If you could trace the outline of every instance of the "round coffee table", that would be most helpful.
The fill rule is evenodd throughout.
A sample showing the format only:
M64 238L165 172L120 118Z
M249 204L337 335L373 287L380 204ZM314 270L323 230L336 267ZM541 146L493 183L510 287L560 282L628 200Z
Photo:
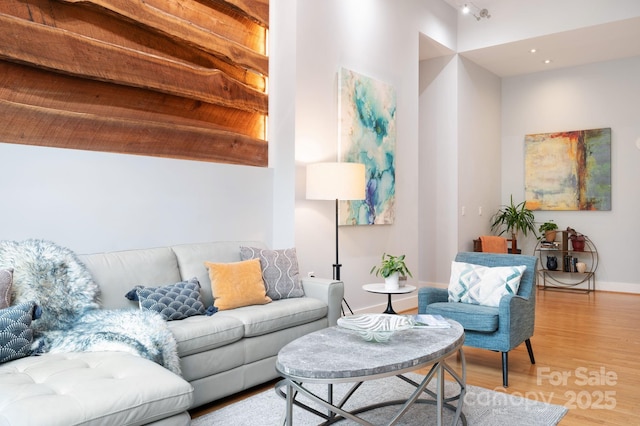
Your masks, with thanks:
M466 385L466 365L463 351L464 331L461 324L450 320L451 327L438 329L416 328L395 332L388 343L376 343L365 341L357 332L339 327L331 327L305 335L284 346L278 353L276 369L285 378L276 384L276 392L286 400L285 425L292 425L294 404L322 418L329 424L344 418L366 425L371 424L356 415L386 405L402 405L399 411L388 424L395 424L415 402L436 404L437 424L442 425L442 409L446 408L455 412L452 424L456 425L459 418L466 425L466 419L462 411ZM392 376L396 376L416 387L415 391L404 400L383 402L350 411L343 409L345 403L364 381L374 380ZM445 371L454 378L460 389L459 395L444 398L444 379ZM339 383L354 383L341 401L333 402L333 385ZM429 372L419 384L401 374L423 368L432 365ZM328 384L327 398L323 399L304 386L310 383ZM458 351L461 361L461 375L446 364L445 359ZM295 399L298 393L327 409L329 413L322 413ZM437 377L436 393L425 388L434 377ZM449 403L457 399L457 407Z
M392 294L403 294L410 293L416 290L416 287L411 285L405 285L396 289L392 289L386 288L385 283L376 283L372 284L366 284L361 287L366 291L374 293L387 294L388 296L388 301L386 310L382 313L392 314L396 314L392 306Z

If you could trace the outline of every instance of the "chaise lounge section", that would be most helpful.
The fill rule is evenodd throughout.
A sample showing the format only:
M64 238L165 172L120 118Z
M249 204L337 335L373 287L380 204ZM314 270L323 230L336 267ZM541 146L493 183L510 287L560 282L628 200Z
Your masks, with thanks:
M131 424L187 425L190 421L187 410L276 378L275 361L280 348L302 335L336 324L339 317L344 288L342 282L315 278L300 279L304 297L286 298L259 305L252 305L219 311L212 315L196 315L165 323L174 339L181 377L156 363L122 349L86 352L53 352L17 359L0 365L0 425L35 424ZM123 296L137 286L164 286L197 278L201 286L200 295L205 306L213 306L214 299L210 277L205 262L234 263L241 262L240 247L268 248L264 243L256 241L238 241L186 244L163 247L81 255L77 257L101 290L100 310L126 311L139 310L138 302L129 301ZM10 266L3 263L0 249L0 268Z

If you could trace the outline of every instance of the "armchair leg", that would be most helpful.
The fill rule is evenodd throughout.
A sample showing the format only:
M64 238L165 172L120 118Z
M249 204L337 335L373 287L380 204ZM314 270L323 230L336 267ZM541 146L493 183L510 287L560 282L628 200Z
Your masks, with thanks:
M503 381L503 385L505 388L508 387L508 352L502 352L502 365ZM531 363L535 365L535 360L530 339L526 339L525 342L530 359Z
M531 363L531 364L535 364L535 360L531 344L530 339L526 339L525 342L530 359Z
M502 352L502 365L503 381L503 385L505 388L508 387L508 352Z

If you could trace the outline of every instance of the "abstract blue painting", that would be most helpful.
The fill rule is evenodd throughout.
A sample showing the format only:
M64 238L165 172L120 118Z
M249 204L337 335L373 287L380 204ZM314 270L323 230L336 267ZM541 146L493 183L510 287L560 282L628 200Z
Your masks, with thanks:
M339 120L340 126L339 153L341 161L363 163L365 167L366 179L366 200L340 201L340 225L360 225L393 224L395 216L395 160L396 138L396 94L394 88L387 84L347 69L341 68L339 78Z

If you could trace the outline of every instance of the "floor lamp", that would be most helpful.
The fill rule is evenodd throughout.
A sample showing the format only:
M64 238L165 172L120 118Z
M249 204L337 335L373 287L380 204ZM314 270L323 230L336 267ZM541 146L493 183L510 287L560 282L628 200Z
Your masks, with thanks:
M335 200L335 249L336 259L333 265L333 279L340 280L340 271L341 265L339 261L339 239L338 234L339 216L339 200L360 200L365 199L365 169L364 164L343 162L339 163L319 163L307 165L306 198L312 200ZM342 299L351 313L354 314L346 300L346 299Z

